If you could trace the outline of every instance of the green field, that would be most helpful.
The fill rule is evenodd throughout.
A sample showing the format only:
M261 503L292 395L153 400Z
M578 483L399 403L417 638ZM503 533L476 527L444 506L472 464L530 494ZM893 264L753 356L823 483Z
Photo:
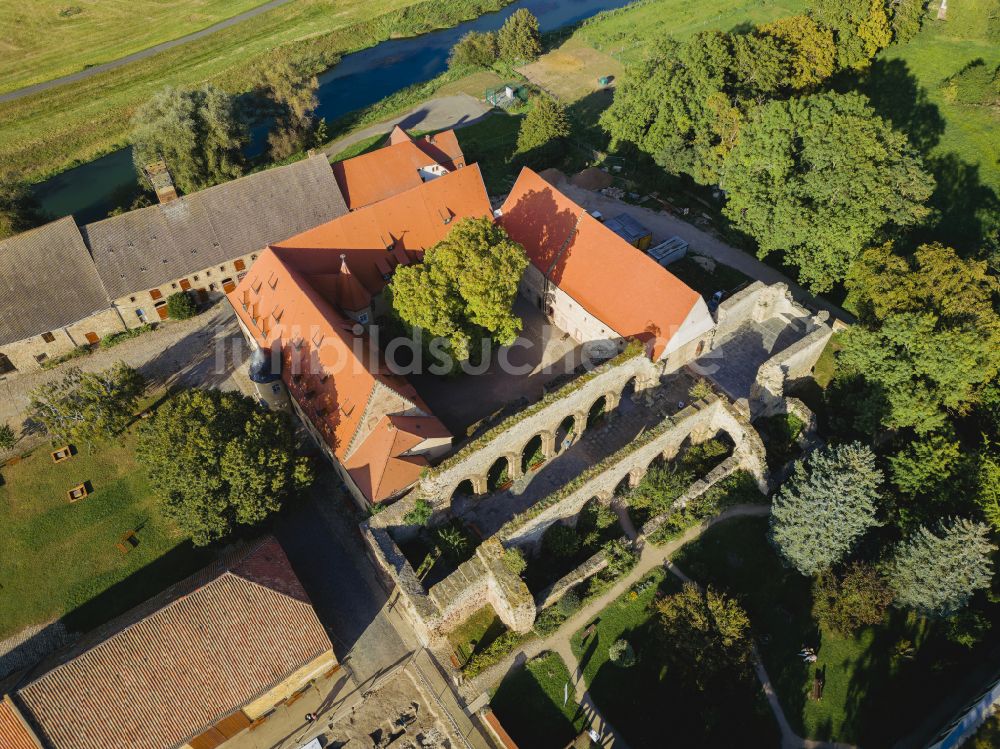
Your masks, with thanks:
M267 0L103 0L77 3L72 0L26 0L0 4L0 27L6 31L0 42L0 94L36 83L50 80L119 58L202 29L263 4Z
M160 512L144 473L134 457L135 428L118 440L89 449L81 446L77 455L59 464L52 463L49 445L43 444L18 463L0 468L0 622L0 640L26 627L65 615L68 628L83 632L139 603L203 565L212 555L208 550L196 550ZM82 482L89 482L91 495L73 504L68 503L66 490ZM115 546L123 534L134 529L139 544L124 556Z
M518 746L524 749L555 749L565 746L583 730L586 721L574 699L572 686L569 687L569 699L563 704L566 685L570 682L569 671L560 656L553 652L545 652L504 678L490 702L501 724Z
M671 561L701 584L710 584L735 596L747 610L760 651L787 717L796 732L809 739L842 741L867 746L889 746L918 726L919 719L958 693L964 677L981 661L988 643L971 650L948 641L943 635L945 623L935 623L894 608L881 626L863 628L855 635L842 635L820 628L812 617L810 579L783 565L767 539L767 518L743 518L716 525L675 554ZM821 700L808 698L816 673L826 678ZM805 664L796 654L805 646L814 647L819 658L815 664ZM985 612L992 620L997 618L994 605Z
M97 157L126 144L129 120L134 109L165 85L192 85L210 80L232 92L246 92L254 86L256 65L274 48L284 47L309 70L319 71L334 63L342 54L373 45L391 37L412 35L451 25L505 5L507 0L456 0L446 5L426 0L388 0L378 5L381 15L372 17L372 4L363 0L297 0L207 37L80 82L0 105L0 171L12 171L34 181Z

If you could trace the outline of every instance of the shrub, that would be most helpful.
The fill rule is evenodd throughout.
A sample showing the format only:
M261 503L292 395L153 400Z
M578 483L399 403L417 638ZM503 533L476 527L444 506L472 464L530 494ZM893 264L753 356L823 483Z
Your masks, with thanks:
M1000 103L1000 67L988 67L982 58L974 60L944 82L946 98L957 103L972 106L995 106Z
M520 576L528 566L523 552L518 547L512 547L505 550L502 557L502 562L505 568L514 574Z
M471 545L470 539L458 528L453 525L447 525L438 528L436 532L437 540L444 555L454 562L458 562L464 558Z
M534 626L534 630L539 636L546 637L556 631L562 624L576 613L582 607L582 601L574 589L570 589L555 603L545 608L538 614Z
M190 295L186 291L181 291L170 295L167 300L167 308L168 314L171 319L180 320L188 319L194 316L197 312L194 302Z
M580 540L575 530L569 526L559 523L555 523L545 530L542 541L543 550L548 554L558 558L569 558L575 555L580 549Z
M432 516L433 512L433 508L427 500L421 498L416 500L413 508L403 516L403 521L408 524L424 526Z
M864 626L879 624L883 621L886 612L893 599L893 595L882 575L870 565L857 563L850 566L844 575L839 578L830 570L821 572L813 582L813 616L825 627L844 634L850 634Z
M154 329L153 324L145 324L136 328L118 332L109 335L103 338L100 342L100 347L105 349L114 347L126 340L137 337Z
M501 635L495 640L483 651L472 656L463 668L464 675L468 678L474 677L494 665L500 662L506 657L524 640L524 636L516 632L508 631Z
M606 543L602 548L608 561L608 565L604 571L610 577L617 578L626 574L634 567L638 560L638 555L626 539L616 539Z
M710 398L714 392L708 381L704 379L700 379L689 389L688 394L693 401Z
M449 67L475 67L486 68L492 66L496 62L498 53L496 33L490 32L482 33L471 31L463 36L452 49L449 58Z
M13 448L17 440L16 435L12 427L7 424L0 425L0 450L9 450Z
M628 668L636 664L636 657L633 648L627 640L621 639L617 639L609 648L608 652L609 660L614 664L622 668Z

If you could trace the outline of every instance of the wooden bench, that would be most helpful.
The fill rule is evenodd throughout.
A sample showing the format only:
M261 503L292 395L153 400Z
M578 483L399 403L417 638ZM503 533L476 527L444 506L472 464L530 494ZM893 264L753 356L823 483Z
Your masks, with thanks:
M124 534L116 544L116 547L123 556L139 545L139 541L134 530L130 530Z
M818 701L822 699L824 684L824 680L818 673L814 677L810 697L813 700Z

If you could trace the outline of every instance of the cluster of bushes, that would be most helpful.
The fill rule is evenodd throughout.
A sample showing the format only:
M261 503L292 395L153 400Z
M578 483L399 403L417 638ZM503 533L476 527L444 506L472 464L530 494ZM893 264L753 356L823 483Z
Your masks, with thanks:
M167 307L169 318L177 320L183 320L191 318L197 314L197 308L190 294L184 291L180 291L170 295L167 299Z
M468 678L472 678L506 658L512 651L531 636L508 631L501 635L482 651L472 656L463 668L463 674Z
M963 105L980 106L995 106L1000 105L1000 66L992 67L988 66L982 58L978 58L967 65L954 75L945 80L942 84L945 97L949 100Z
M68 361L91 354L93 350L90 345L80 345L58 356L47 359L39 365L44 369L50 369Z
M487 68L497 65L508 68L536 59L541 52L541 43L537 18L529 10L521 9L511 15L498 32L470 32L463 36L453 48L449 60L449 66L455 68L464 68L468 67Z
M111 348L118 345L124 341L132 339L156 329L153 324L145 324L136 328L111 334L103 338L100 343L101 348Z
M766 496L762 495L753 476L741 470L727 477L687 504L684 508L673 511L659 528L649 537L649 541L656 545L661 545L675 539L688 529L722 512L729 507L742 504L756 504L766 501Z

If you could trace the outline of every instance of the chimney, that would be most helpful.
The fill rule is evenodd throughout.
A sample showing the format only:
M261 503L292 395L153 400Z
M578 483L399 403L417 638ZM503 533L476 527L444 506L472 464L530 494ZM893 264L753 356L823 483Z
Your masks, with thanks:
M144 169L145 173L156 193L158 200L161 204L165 204L177 199L178 197L175 186L167 166L163 160L160 160L147 165Z
M347 265L346 260L347 255L342 253L340 256L341 262L340 272L343 273L350 274L350 271Z

